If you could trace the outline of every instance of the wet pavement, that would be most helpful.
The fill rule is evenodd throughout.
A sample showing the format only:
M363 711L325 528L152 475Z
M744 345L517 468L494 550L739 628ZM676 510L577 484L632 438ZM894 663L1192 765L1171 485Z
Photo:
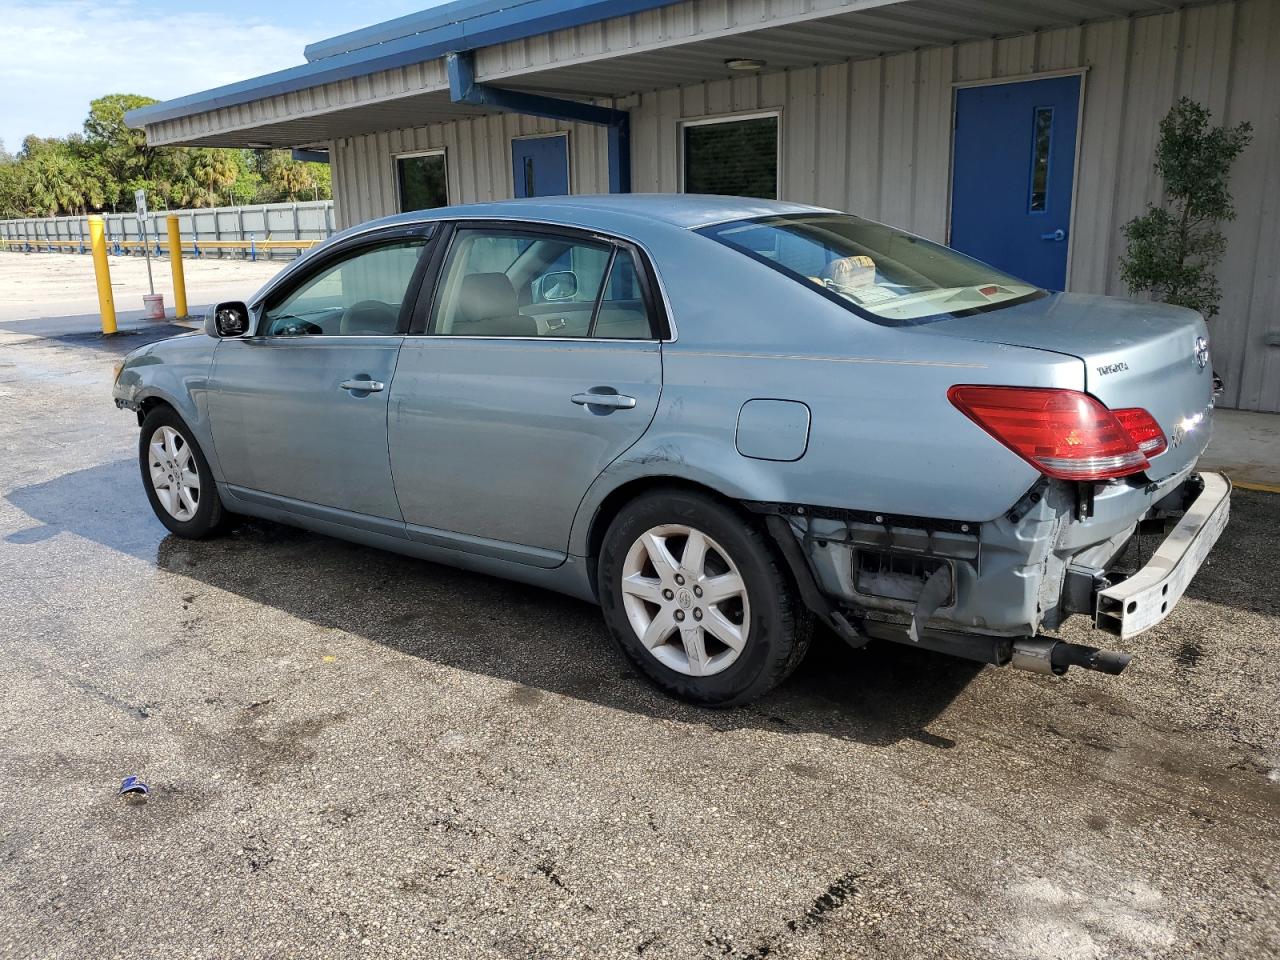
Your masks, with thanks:
M1239 491L1229 529L1172 619L1129 644L1136 661L1120 679L1076 672L1058 681L884 645L857 652L822 641L791 682L752 708L708 713L651 691L611 646L593 607L561 597L272 525L250 522L223 540L195 544L172 538L151 515L136 472L136 422L109 403L112 349L0 332L0 643L5 679L0 706L0 957L832 957L937 958L1267 957L1280 953L1280 680L1279 496ZM152 786L147 803L126 803L114 791L132 773ZM1084 624L1066 632L1087 643Z

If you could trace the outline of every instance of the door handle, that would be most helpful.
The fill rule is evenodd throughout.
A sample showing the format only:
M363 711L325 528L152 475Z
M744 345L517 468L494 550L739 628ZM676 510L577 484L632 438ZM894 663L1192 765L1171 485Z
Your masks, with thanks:
M636 398L615 393L600 393L587 392L575 394L570 398L573 403L586 406L604 407L614 409L630 409L635 407L637 403Z
M1065 231L1061 228L1060 228L1048 233L1042 233L1039 238L1046 241L1062 242L1066 236Z
M359 392L379 392L385 389L385 385L383 382L369 379L349 379L343 381L339 384L340 388L345 390Z

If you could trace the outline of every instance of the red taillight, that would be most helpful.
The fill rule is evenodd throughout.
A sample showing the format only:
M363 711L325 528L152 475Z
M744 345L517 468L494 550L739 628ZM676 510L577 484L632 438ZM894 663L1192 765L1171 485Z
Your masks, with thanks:
M1135 474L1149 466L1148 459L1114 413L1089 395L1068 389L964 385L955 385L947 393L952 403L983 429L1047 475L1063 480L1096 480Z
M1112 411L1116 418L1133 440L1141 452L1149 458L1163 453L1167 448L1167 442L1164 432L1152 415L1143 408L1124 408Z

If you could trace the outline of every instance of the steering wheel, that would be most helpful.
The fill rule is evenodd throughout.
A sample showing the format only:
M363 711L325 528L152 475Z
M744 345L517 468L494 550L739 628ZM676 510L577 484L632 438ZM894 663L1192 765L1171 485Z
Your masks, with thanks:
M339 330L341 334L391 335L395 333L399 320L399 311L382 301L376 300L364 300L345 308L340 319Z
M270 336L285 336L321 335L325 332L322 327L312 322L293 315L283 315L272 319L269 332Z

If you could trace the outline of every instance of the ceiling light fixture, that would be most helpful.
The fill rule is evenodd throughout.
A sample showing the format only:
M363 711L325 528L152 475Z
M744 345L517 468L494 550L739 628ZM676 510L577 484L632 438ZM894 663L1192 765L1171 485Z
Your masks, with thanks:
M766 64L766 60L755 58L731 58L724 61L725 66L730 70L741 71L752 71L762 69Z

